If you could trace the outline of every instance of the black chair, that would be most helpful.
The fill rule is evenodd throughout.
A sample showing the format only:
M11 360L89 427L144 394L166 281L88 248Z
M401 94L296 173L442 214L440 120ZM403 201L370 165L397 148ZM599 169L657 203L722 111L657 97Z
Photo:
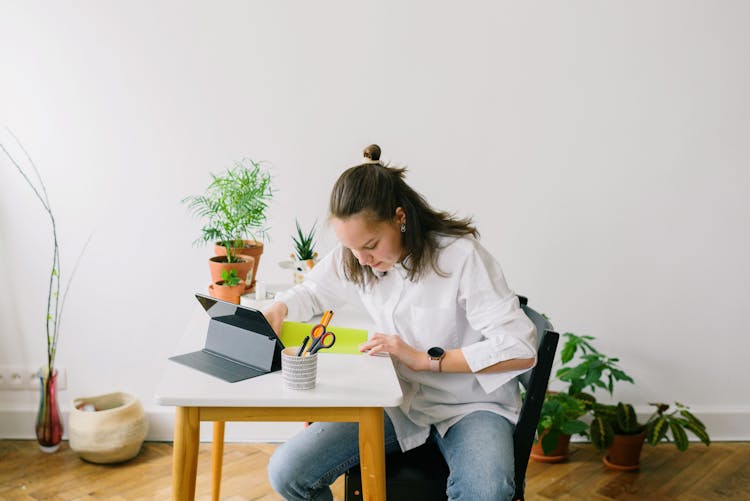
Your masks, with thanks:
M525 479L528 462L558 343L559 334L553 331L551 323L543 316L526 305L526 298L519 297L523 310L536 326L539 337L537 363L535 367L517 378L525 389L526 393L514 434L515 490L514 499L524 501ZM447 499L446 490L449 471L441 453L435 444L429 443L404 453L389 454L386 458L386 490L388 501L431 501ZM361 472L358 465L345 472L345 497L347 501L362 500Z

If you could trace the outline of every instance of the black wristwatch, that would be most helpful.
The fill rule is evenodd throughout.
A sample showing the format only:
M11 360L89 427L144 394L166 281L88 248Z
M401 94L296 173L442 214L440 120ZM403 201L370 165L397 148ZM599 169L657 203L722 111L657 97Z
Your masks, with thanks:
M442 360L445 356L445 349L438 347L431 347L427 352L429 359L429 366L431 371L436 372L441 372L441 364Z

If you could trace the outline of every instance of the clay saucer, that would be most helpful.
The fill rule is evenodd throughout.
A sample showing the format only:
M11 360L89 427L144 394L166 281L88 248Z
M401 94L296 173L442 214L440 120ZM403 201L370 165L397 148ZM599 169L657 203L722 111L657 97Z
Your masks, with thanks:
M604 463L608 468L619 471L634 471L639 469L640 464L630 465L620 465L610 462L606 455L602 457Z
M566 461L569 457L569 455L557 455L553 456L549 455L540 455L532 453L531 452L530 457L535 461L543 463L557 463Z

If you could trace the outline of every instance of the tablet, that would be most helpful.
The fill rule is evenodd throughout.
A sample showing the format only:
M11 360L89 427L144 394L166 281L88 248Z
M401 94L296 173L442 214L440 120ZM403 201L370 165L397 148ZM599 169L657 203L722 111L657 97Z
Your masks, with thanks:
M223 301L197 292L195 296L210 318L204 349L198 351L170 357L171 360L229 382L236 382L279 370L281 354L284 345L261 312L252 308Z

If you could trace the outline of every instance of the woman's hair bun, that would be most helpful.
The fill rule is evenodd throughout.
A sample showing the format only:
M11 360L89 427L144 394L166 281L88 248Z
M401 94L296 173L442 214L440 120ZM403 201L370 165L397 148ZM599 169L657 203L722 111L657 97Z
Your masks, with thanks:
M364 157L369 159L373 161L379 161L381 153L381 148L376 144L371 144L364 149L363 153Z

